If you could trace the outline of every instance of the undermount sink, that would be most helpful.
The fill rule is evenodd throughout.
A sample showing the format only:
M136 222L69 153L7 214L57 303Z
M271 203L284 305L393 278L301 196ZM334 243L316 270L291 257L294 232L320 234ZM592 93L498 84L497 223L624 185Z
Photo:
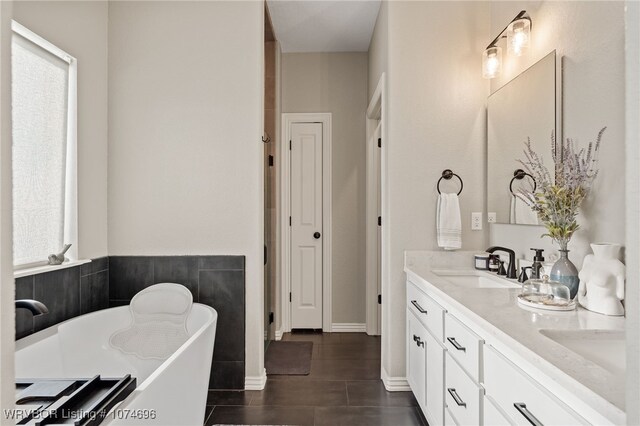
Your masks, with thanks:
M445 279L454 285L466 288L521 288L519 283L510 281L487 272L475 270L433 270L432 272L436 275Z
M626 344L624 331L610 330L553 330L541 329L540 333L586 359L598 365L608 371L617 376L621 376L625 374L626 366Z

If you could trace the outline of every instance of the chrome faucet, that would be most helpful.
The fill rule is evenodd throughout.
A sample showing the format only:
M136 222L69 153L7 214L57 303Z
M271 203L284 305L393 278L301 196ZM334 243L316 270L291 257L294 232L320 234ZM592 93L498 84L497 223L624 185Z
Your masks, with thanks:
M487 249L486 248L486 252L490 253L494 253L496 251L501 251L507 253L509 256L509 265L507 270L506 277L512 279L516 279L517 277L516 269L515 264L515 253L513 250L503 247L498 246L494 246Z
M29 299L21 299L15 301L15 308L18 309L20 308L27 309L31 312L33 316L37 316L50 313L49 312L48 308L41 302L35 300Z

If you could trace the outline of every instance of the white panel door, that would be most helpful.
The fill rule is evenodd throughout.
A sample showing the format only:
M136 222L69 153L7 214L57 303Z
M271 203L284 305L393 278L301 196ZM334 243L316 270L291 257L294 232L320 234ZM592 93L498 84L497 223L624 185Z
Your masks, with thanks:
M323 212L322 199L322 140L323 132L322 123L292 123L291 128L291 180L290 184L291 202L291 328L322 328L322 300L323 296L322 279L323 246L322 241L322 216Z

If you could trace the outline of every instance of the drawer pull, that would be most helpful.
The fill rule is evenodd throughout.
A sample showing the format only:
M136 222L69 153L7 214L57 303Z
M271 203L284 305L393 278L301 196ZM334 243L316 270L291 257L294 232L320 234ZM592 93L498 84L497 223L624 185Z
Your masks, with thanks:
M422 341L421 340L419 336L413 335L413 339L417 346L420 347L420 346L424 347L425 343Z
M458 406L466 407L467 404L460 398L455 389L456 388L448 388L447 390Z
M454 337L447 337L447 341L449 341L453 346L456 350L466 352L466 348L462 346L458 343Z
M420 306L416 300L412 300L411 303L420 313L427 314L428 312Z
M543 426L543 425L527 408L525 403L513 403L514 407L519 411L521 415L527 419L531 425L538 426Z

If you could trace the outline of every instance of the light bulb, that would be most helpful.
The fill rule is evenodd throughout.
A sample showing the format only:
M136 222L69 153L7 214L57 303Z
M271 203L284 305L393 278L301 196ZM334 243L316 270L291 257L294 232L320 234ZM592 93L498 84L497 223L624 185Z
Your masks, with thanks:
M483 77L489 79L497 77L501 73L502 57L502 51L500 47L494 46L486 49L483 54Z
M508 26L507 33L507 37L508 53L516 56L520 56L528 49L530 42L530 21L527 19L520 19L513 22Z

